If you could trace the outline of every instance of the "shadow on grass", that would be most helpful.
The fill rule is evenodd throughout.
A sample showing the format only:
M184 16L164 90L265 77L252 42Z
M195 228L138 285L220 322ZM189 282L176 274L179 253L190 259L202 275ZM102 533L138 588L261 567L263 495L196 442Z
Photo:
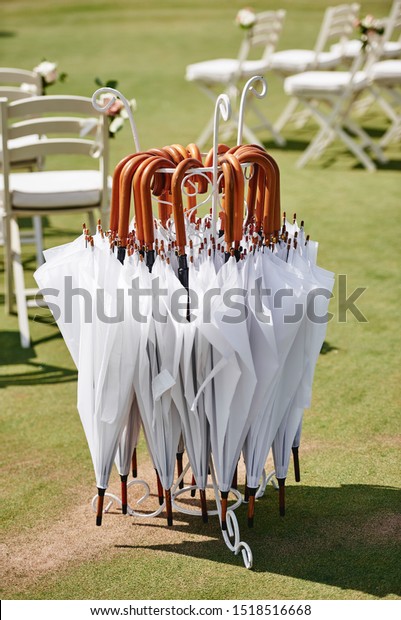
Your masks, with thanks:
M331 345L329 342L325 341L324 341L321 348L320 353L322 355L324 355L334 351L336 351L339 349L336 347Z
M338 161L347 156L353 158L352 170L365 170L365 168L344 145L340 140L336 140L324 150L321 156L317 159L319 167L323 169L328 169L335 165ZM264 148L268 151L275 149L279 151L300 153L304 152L316 134L316 132L310 135L305 133L305 130L300 129L300 134L297 138L291 137L286 139L286 144L283 146L279 146L272 140L263 141ZM389 153L385 150L385 155L389 158L387 162L381 162L376 159L368 149L367 153L371 156L378 171L396 171L401 170L401 159L392 159ZM384 128L370 127L369 129L365 129L372 139L377 141L386 133Z
M25 386L43 384L50 384L70 382L77 380L77 371L53 365L40 363L33 361L36 355L34 348L23 349L20 345L20 338L18 332L2 332L1 337L0 356L0 389L12 385ZM57 333L48 337L43 340L50 340L61 335L57 330ZM21 372L15 371L13 367L21 364ZM1 371L2 366L10 369L5 372Z
M301 139L286 138L286 143L282 146L278 146L273 140L269 140L263 141L263 146L267 151L271 151L272 149L276 149L279 151L288 151L303 152L307 147L309 143L308 139L303 140Z
M287 515L283 518L279 518L276 492L270 487L263 498L256 502L255 527L250 530L246 524L246 507L242 506L237 511L242 540L248 543L253 551L254 561L253 570L257 573L273 573L371 595L380 598L391 595L401 596L401 567L398 560L401 546L401 490L391 487L367 485L343 485L336 488L297 486L287 487ZM224 547L216 517L211 518L208 525L195 524L196 519L174 513L174 528L188 533L188 526L182 522L189 523L190 531L220 540L220 545L215 539L202 542L186 540L179 544L143 545L137 546L234 565L241 565L241 560Z

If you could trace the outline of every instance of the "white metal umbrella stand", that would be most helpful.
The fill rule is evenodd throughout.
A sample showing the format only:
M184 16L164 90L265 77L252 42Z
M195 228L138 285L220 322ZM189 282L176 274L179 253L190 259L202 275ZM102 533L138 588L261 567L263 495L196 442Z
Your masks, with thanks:
M190 228L190 217L187 221L187 231L208 242L211 247L218 235L217 225L219 202L219 187L222 183L223 173L218 164L218 155L219 151L218 134L220 116L227 122L231 113L230 101L226 95L222 95L216 100L214 123L214 136L211 166L198 167L190 169L183 176L180 189L189 202L197 193L197 181L199 186L199 180L201 176L209 187L203 198L192 203L198 208L207 203L211 203L210 218L205 220L209 228L200 232ZM243 497L237 489L231 488L221 493L222 500L219 499L219 489L212 455L208 465L209 472L208 481L204 486L213 491L216 503L216 510L207 510L207 517L218 515L222 526L222 534L227 547L236 555L241 552L245 566L251 569L253 561L252 553L249 545L241 540L238 522L234 512L243 502ZM136 478L125 485L127 489L140 486L143 490L143 494L136 502L136 509L127 504L126 494L123 501L117 496L104 490L102 494L102 501L106 504L103 508L104 513L108 513L114 503L129 515L138 518L156 517L166 510L166 500L153 512L143 512L144 504L150 495L150 487L145 480ZM188 492L192 495L198 488L196 484L183 487L183 480L190 467L189 462L170 489L173 510L189 515L205 517L205 507L201 510L191 509L176 501ZM263 78L255 76L245 86L241 100L238 134L238 145L241 141L245 102L250 92L260 98L266 94L266 84ZM255 497L262 496L269 481L273 481L274 471L267 477L263 469L261 484ZM98 110L97 96L103 91L115 96L119 96L125 104L125 99L116 89L99 89L93 96L94 105ZM128 108L136 149L139 150L139 143L134 121ZM95 496L92 502L94 512L99 512L99 499ZM174 169L160 168L159 173L173 175ZM262 92L258 93L252 85L257 82L262 83ZM229 494L235 498L227 509L227 502ZM243 164L244 173L248 165Z
M127 302L137 291L143 323L125 315L124 320L110 325L81 322L75 332L57 321L78 368L79 411L89 443L99 492L92 500L97 526L113 505L136 519L152 518L167 512L167 524L173 526L173 511L204 519L218 515L224 542L230 551L241 556L246 568L251 568L254 560L249 545L242 541L235 511L247 502L249 527L253 525L255 501L263 495L269 482L277 489L274 471L267 475L264 468L273 443L275 464L280 467L281 499L292 446L298 446L303 410L308 404L319 342L325 336L321 325L317 334L302 320L298 326L277 327L285 314L292 317L300 306L306 311L309 291L323 282L330 288L332 280L328 271L310 265L313 252L297 222L281 224L278 164L258 145L241 145L245 103L250 94L260 97L266 94L266 82L258 75L246 82L241 99L236 148L218 143L219 121L230 119L231 107L227 95L219 95L215 105L213 149L204 156L195 145L174 145L140 153L136 126L127 100L115 89L101 88L93 94L93 104L99 110L98 95L105 92L124 101L130 121L137 152L121 160L114 173L109 232L104 235L100 228L94 239L87 231L83 232L89 249L82 249L78 239L65 250L48 252L49 261L34 274L40 287L53 286L63 274L63 251L69 256L69 270L76 264L74 285L105 289L111 315L120 289ZM127 482L141 423L160 487L158 509L146 512L146 502L151 494L149 483L139 477ZM258 294L250 301L258 283L266 290L282 287L296 289L292 299L285 295L279 308ZM236 317L237 309L224 300L234 291L245 291L246 312L243 321L225 320ZM233 485L241 452L245 460L247 485L245 497ZM107 490L113 459L121 476L122 498ZM167 294L157 301L163 322L156 319L152 285L159 278ZM185 296L184 316L174 317L172 300L177 293ZM175 477L176 458L184 449L189 463ZM133 507L128 501L127 490L139 488L142 494ZM200 509L182 501L199 490ZM129 232L131 194L134 193L135 223ZM217 505L210 511L206 501L206 489ZM210 214L197 218L197 209L210 206ZM314 342L314 351L302 350L307 338ZM193 484L184 486L184 476L191 470ZM199 303L197 316L191 300L194 293ZM152 294L140 296L141 286ZM156 200L159 218L153 215ZM112 97L103 111L113 105ZM253 84L263 85L260 93ZM88 267L82 270L83 258Z

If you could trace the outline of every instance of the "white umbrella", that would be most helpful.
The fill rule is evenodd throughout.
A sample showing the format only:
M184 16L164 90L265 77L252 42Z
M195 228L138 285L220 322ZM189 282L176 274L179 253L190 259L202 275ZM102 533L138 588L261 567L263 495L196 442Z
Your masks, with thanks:
M76 251L79 241L53 252L47 254L48 261L36 271L35 276L40 287L50 286L60 291L59 299L64 302L63 310L67 310L70 303L71 316L67 316L65 312L55 317L78 369L78 384L77 405L90 450L94 467L99 497L103 498L108 482L119 439L126 421L127 413L127 394L123 389L119 390L118 371L110 358L121 357L120 347L122 324L119 319L116 287L121 273L121 265L114 256L102 248L89 237L89 247ZM98 502L97 523L101 523L102 498ZM106 322L107 317L116 317L116 323ZM102 291L104 299L99 302L98 290Z
M306 260L297 247L291 251L290 266L299 271L300 276L308 289L308 306L305 314L302 318L298 335L298 342L294 341L292 352L298 357L298 368L302 368L302 373L295 391L293 390L293 399L288 407L272 445L276 475L282 488L287 474L292 446L298 448L304 409L310 406L314 372L318 358L324 339L327 327L326 315L334 283L334 274L318 267ZM281 513L284 514L284 491L281 490ZM295 459L296 478L299 477L299 461ZM297 377L292 377L288 380L293 381Z

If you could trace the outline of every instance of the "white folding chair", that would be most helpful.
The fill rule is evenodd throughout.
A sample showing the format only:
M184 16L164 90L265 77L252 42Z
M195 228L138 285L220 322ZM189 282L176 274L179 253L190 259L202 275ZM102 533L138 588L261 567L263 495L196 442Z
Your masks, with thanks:
M336 138L340 138L347 147L368 170L373 171L377 167L365 149L370 149L377 159L382 162L387 161L381 149L359 125L351 117L353 105L359 96L368 89L370 84L369 71L376 57L374 49L366 55L362 54L356 58L350 71L309 71L286 78L284 82L284 90L289 96L294 97L304 106L319 125L320 129L297 162L297 167L303 167L310 159L319 157L327 146Z
M14 101L36 95L42 95L42 78L35 72L17 68L0 67L0 97L5 97L10 101ZM33 229L28 229L21 232L21 242L28 244L34 243L36 248L36 261L39 266L43 262L42 249L43 251L42 230L42 222L39 216L33 217ZM41 164L36 159L24 162L18 162L17 167L22 168L26 168L32 170ZM3 224L4 209L0 203L0 246L5 246ZM29 137L15 140L18 142L25 141L29 141ZM0 150L0 170L2 166L2 156Z
M394 0L391 9L387 18L383 20L384 26L384 32L380 39L378 46L377 62L372 65L370 73L371 83L369 95L362 100L359 112L363 113L374 101L380 106L390 120L391 125L379 142L380 146L385 149L392 141L400 139L401 115L400 117L401 92L401 0ZM352 49L350 48L348 56L352 56Z
M0 67L0 93L3 88L15 92L15 98L22 98L28 95L41 95L43 91L41 76L32 71L16 68Z
M215 102L217 96L223 90L229 95L232 101L238 100L238 96L245 81L256 75L264 76L270 66L270 58L276 48L282 29L286 12L282 10L257 13L255 24L246 33L237 58L221 58L188 65L186 69L186 80L195 83L205 95ZM286 144L284 140L274 128L270 122L250 100L247 109L252 109L259 119L260 124L257 129L266 128L271 132L276 143L280 145ZM205 144L212 134L213 130L213 119L212 117L197 141L200 147ZM243 133L248 141L252 143L260 143L256 136L248 126L244 125ZM234 109L230 130L235 129L238 119L238 114ZM251 59L252 51L263 48L263 54L257 59ZM231 135L227 132L226 139Z
M370 73L371 84L370 89L373 96L388 117L391 123L389 128L381 138L379 143L382 148L387 147L392 142L401 140L401 60L384 60L373 64Z
M326 9L317 39L313 49L288 49L275 52L271 58L271 69L284 79L289 76L311 70L330 70L338 67L342 59L342 46L352 34L355 22L359 13L360 6L357 2L330 7ZM277 120L274 124L275 129L280 132L293 117L298 104L297 97L293 97ZM339 44L339 48L334 51L329 49L334 40ZM301 119L305 121L305 115Z
M103 217L107 217L111 180L108 174L108 120L94 111L91 98L72 96L47 96L29 98L9 103L6 98L0 99L0 125L3 156L3 168L0 180L0 191L5 209L6 247L6 310L12 311L15 292L22 347L29 347L30 340L27 308L38 303L27 298L36 294L35 290L25 288L18 218L27 216L85 212L89 213L91 230L95 227L94 211L99 210ZM29 172L13 172L11 166L27 158L44 158L46 168L51 165L52 169ZM36 135L37 139L21 145L10 142L14 139Z
M387 17L379 20L383 25L384 31L382 38L381 60L392 59L396 59L401 57L401 0L393 0L393 4ZM344 61L348 61L350 65L361 52L362 43L360 39L350 39L332 45L331 50L342 55Z

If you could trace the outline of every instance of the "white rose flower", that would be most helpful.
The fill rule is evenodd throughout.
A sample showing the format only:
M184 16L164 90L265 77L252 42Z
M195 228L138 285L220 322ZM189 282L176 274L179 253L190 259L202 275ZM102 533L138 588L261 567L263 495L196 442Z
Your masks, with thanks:
M120 116L116 116L111 122L109 126L109 133L114 134L122 128L124 124L124 119Z
M21 91L34 95L37 94L37 86L36 88L35 84L25 83L21 83L20 88Z
M56 81L58 77L57 68L57 64L49 61L44 61L34 68L34 71L42 77L46 84L51 84Z
M239 11L236 17L236 23L242 28L247 29L251 28L254 24L256 20L256 16L253 10L248 8L244 8Z

